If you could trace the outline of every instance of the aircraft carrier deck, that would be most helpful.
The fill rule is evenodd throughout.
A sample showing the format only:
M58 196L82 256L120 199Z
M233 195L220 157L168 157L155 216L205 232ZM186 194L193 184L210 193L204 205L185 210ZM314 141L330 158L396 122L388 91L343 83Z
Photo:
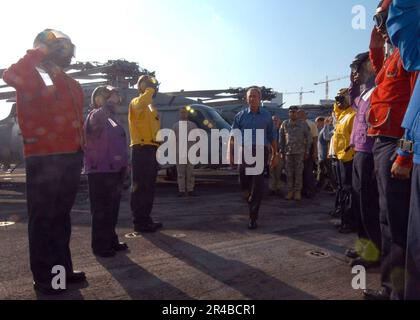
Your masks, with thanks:
M95 258L90 249L90 214L86 187L82 184L72 213L73 229L71 245L74 267L87 273L88 284L80 286L70 286L68 292L53 299L130 299L153 300L249 300L357 300L362 298L361 292L352 288L351 284L354 276L344 255L345 249L351 247L356 239L355 235L339 235L334 226L334 221L327 213L333 208L334 197L326 193L319 194L316 198L296 203L265 196L260 212L259 229L252 231L247 230L247 206L241 199L236 174L228 171L198 171L197 176L197 198L178 198L176 185L160 177L158 182L153 217L165 224L161 232L136 238L125 238L132 230L128 190L123 195L117 232L121 239L128 243L130 250L126 253L119 253L113 259ZM10 174L0 173L0 221L10 221L16 224L0 227L0 299L52 299L45 296L37 296L33 290L28 258L27 223L24 176L23 170ZM379 286L378 269L368 273L367 284L375 288Z

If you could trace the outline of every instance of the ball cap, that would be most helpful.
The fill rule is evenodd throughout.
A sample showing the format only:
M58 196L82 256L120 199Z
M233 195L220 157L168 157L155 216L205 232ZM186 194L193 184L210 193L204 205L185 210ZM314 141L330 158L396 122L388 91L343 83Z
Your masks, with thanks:
M361 64L363 64L368 58L369 60L369 52L365 52L357 55L356 56L349 67L353 70L358 70Z

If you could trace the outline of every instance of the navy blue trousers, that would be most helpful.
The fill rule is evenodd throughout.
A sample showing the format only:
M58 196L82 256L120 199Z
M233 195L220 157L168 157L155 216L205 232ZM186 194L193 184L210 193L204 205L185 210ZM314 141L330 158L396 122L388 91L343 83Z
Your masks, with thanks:
M403 299L404 295L404 280L407 238L407 232L410 198L410 181L397 179L391 177L391 170L396 157L398 139L383 137L377 137L373 148L374 162L378 185L382 242L382 253L381 278L382 286L388 289L391 293L393 299Z
M250 219L258 220L259 215L259 211L263 197L264 193L264 172L259 175L250 176L246 174L246 168L251 166L242 163L239 167L239 176L241 189L247 196L245 200L247 201L249 207L249 211ZM264 148L264 163L267 163L269 153L268 148ZM253 152L254 156L256 151L254 148Z
M27 204L29 218L28 227L30 258L30 264L33 275L34 281L45 286L51 286L53 266L63 266L68 274L73 272L73 268L69 244L71 235L71 220L70 213L75 200L80 180L83 157L82 153L33 157L26 158L26 182Z

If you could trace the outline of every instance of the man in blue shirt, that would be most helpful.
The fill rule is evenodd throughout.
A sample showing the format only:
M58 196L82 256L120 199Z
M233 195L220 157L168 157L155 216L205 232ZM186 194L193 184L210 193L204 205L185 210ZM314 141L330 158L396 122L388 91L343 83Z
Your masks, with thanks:
M402 125L406 129L405 138L400 142L401 147L398 152L400 158L412 158L414 152L414 167L412 179L410 213L408 226L406 278L405 281L405 300L420 300L420 190L420 128L419 124L420 118L420 80L418 79ZM403 61L404 67L407 71L416 71L420 70L420 4L418 0L394 0L390 8L387 24L389 34L394 45L399 47ZM409 179L411 170L411 166L402 165L405 161L398 161L398 158L391 171L395 177L403 179Z
M328 158L328 151L330 142L333 135L332 118L328 118L318 117L315 122L319 131L318 142L318 174L317 179L318 183L318 187L321 191L324 187L328 186L334 193L337 187L332 169L331 159Z
M250 219L248 228L252 230L257 228L257 221L264 190L264 166L268 159L269 147L270 145L272 153L269 167L274 168L278 165L278 147L276 130L273 123L271 114L265 110L261 108L262 93L259 87L250 87L247 92L247 102L249 107L236 115L232 127L232 138L230 144L230 156L233 152L234 146L241 150L240 155L236 152L236 157L243 158L235 162L239 164L240 185L249 206ZM250 164L251 155L255 155L255 162ZM256 171L250 170L254 165L260 169ZM235 159L231 155L230 159L232 166Z

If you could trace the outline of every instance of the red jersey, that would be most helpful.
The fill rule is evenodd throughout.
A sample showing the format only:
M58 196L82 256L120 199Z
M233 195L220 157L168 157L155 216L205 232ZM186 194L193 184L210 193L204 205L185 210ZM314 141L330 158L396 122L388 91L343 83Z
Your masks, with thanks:
M397 138L402 138L404 131L401 125L413 90L417 79L418 72L408 72L404 69L399 50L395 49L391 56L384 61L384 53L382 48L372 48L370 52L373 67L377 74L376 82L377 86L371 97L371 107L367 115L367 119L369 127L368 134L371 136L383 136Z
M83 132L83 106L84 102L83 91L79 83L67 75L60 69L53 71L49 74L53 84L52 86L47 86L37 68L40 64L44 57L44 53L36 49L29 50L23 58L4 72L3 78L6 83L16 89L17 101L17 115L24 142L24 151L25 157L32 156L73 153L82 149L84 139Z

